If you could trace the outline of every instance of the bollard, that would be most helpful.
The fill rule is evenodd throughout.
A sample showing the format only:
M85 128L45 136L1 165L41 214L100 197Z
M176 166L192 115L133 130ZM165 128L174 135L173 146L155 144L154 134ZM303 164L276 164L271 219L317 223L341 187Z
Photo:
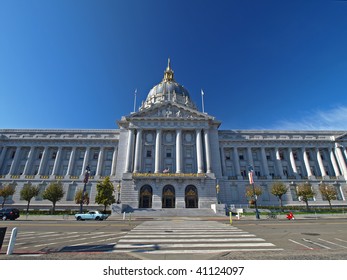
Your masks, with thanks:
M232 212L230 210L229 214L230 220L230 225L232 225Z
M7 255L12 255L14 248L15 243L16 241L17 233L17 229L16 227L12 229L12 231L8 247L7 251Z
M123 212L123 220L125 220L125 212Z
M1 250L1 249L3 242L6 232L7 228L5 227L1 227L0 230L0 252Z

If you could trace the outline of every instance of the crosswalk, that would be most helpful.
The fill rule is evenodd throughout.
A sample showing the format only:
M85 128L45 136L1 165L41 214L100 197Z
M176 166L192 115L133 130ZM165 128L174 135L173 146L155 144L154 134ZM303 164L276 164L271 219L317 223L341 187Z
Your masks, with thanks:
M182 253L186 254L207 253L215 253L235 251L269 251L282 250L281 248L277 248L274 244L267 242L263 239L230 225L219 223L215 221L188 221L180 220L178 221L148 221L137 226L119 240L115 246L114 252L126 252L156 254L177 254Z

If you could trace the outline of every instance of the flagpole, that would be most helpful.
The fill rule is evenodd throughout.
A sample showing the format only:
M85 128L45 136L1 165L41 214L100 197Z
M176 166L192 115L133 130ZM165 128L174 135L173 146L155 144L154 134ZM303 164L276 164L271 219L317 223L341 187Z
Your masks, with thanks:
M252 187L253 191L254 203L256 215L256 219L260 219L259 213L257 205L257 196L255 192L255 186L254 182L253 175L254 170L252 166L249 166L249 174L248 172L249 177L249 181Z
M135 114L136 110L136 99L137 89L135 89L134 98L134 109L133 111Z
M202 89L201 88L201 92L202 104L202 108L203 114L205 112L204 107L204 93Z

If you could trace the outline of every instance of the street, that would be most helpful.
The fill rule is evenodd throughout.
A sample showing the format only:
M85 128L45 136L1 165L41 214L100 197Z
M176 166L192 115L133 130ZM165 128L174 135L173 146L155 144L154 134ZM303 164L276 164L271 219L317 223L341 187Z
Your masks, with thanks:
M0 227L8 227L0 254L0 259L148 259L156 260L168 259L225 259L317 259L326 259L347 260L347 219L298 219L293 221L281 220L234 220L231 226L227 218L199 217L173 217L163 219L157 218L126 220L86 221L64 220L30 220L0 221ZM13 227L19 229L13 255L6 255L7 247Z

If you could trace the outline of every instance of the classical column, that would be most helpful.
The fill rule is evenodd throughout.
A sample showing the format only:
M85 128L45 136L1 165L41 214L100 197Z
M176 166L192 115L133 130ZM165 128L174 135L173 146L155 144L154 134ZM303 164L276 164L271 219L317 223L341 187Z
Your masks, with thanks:
M62 147L59 147L57 152L54 164L53 170L51 175L57 175L60 162L60 160L62 152Z
M75 157L76 147L73 147L71 151L69 162L68 166L67 173L66 175L70 175L71 177L72 170L74 163Z
M134 135L134 131L131 129L129 129L128 136L127 154L126 156L125 173L129 173L132 172L132 159L133 151Z
M117 155L118 153L118 146L115 146L114 149L112 161L111 172L111 176L114 176L116 172Z
M87 165L88 165L89 161L90 147L86 147L85 156L84 154L83 164L80 176L83 176L85 174Z
M233 157L235 172L236 176L239 177L241 176L241 173L239 160L239 156L238 152L237 147L233 147Z
M338 161L338 163L340 167L340 169L342 173L342 175L347 176L347 168L343 153L342 153L341 149L342 147L338 144L336 144L335 150Z
M197 129L196 132L196 138L197 156L197 161L198 173L202 173L204 172L203 167L203 158L202 141L202 137L201 133L202 133L201 129Z
M247 147L247 158L249 165L253 167L254 169L254 164L253 159L251 147Z
M302 148L302 152L305 166L307 173L308 177L311 177L312 175L312 173L309 162L306 150L305 148Z
M279 176L282 177L284 176L283 171L282 163L281 161L280 152L278 147L275 147L276 161L277 171Z
M27 159L23 173L23 175L30 175L28 174L31 167L32 167L32 163L34 156L35 147L31 147L28 155L28 159Z
M222 168L222 176L227 176L226 160L226 158L224 150L225 149L224 146L221 146L220 149L220 153Z
M291 147L288 148L290 160L291 165L294 175L298 175L297 170L297 169L294 156L293 152Z
M268 163L266 155L265 148L263 147L261 147L261 153L263 168L264 174L267 178L269 176L269 172Z
M180 129L179 128L176 132L176 173L182 173L182 130Z
M103 161L104 159L104 152L105 148L103 147L101 147L99 153L98 159L96 172L96 176L100 176L101 174Z
M321 176L324 176L322 177L326 176L326 171L324 167L324 165L322 159L320 150L317 147L316 150L317 160L318 162L321 174Z
M134 168L134 172L136 173L141 171L141 166L142 148L142 130L140 129L138 130L137 131L136 140L135 149L135 153Z
M11 175L17 175L15 174L18 163L18 160L20 155L21 147L17 147L15 153L15 155L10 168L9 173Z
M7 146L4 146L0 155L0 171L3 164L3 160L4 161L7 150Z
M48 151L49 147L47 146L45 146L42 154L41 159L39 166L38 175L46 175L42 173L44 172L44 170L46 166L45 166L46 164L46 160L48 156Z
M204 131L205 146L206 160L206 172L208 173L212 173L211 162L211 155L209 135L209 131L207 130L208 131Z
M161 129L157 129L156 134L155 152L155 173L160 173L161 171L161 145L162 131Z
M330 158L333 168L334 172L337 177L341 175L339 169L335 156L333 149L334 148L329 147L329 150Z

